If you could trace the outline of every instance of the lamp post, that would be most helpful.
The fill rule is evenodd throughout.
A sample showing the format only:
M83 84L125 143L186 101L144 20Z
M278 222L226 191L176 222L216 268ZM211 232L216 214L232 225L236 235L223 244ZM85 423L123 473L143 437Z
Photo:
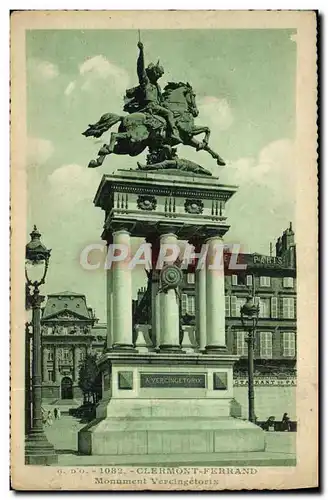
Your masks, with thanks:
M246 298L246 303L241 308L241 318L242 324L247 333L246 341L248 346L248 421L255 423L254 396L254 355L255 335L259 314L259 305L255 303L255 278L252 274L252 294Z
M29 433L31 428L31 341L32 335L30 330L31 328L31 323L26 321L25 326L25 433L26 437Z
M40 285L44 284L48 268L51 250L47 249L41 242L41 235L35 225L33 230L30 234L31 240L26 246L26 264L30 263L32 267L40 265L44 267L40 278L36 280L30 278L27 266L25 266L26 286L26 305L27 309L32 309L32 368L31 399L27 395L26 400L27 404L31 400L32 404L32 416L31 421L26 423L28 433L25 440L25 463L29 465L50 465L58 462L58 457L55 452L53 445L50 444L44 432L42 418L42 375L41 332L41 305L45 297L40 294L39 289ZM30 412L29 406L26 410L26 417L29 418ZM30 372L30 365L26 370L26 377ZM30 363L29 356L26 352L27 363Z

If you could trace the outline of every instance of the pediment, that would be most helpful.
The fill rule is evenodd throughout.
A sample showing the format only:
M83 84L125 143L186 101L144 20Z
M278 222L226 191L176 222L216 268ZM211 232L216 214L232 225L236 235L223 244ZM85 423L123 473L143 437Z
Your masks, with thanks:
M70 320L77 321L75 320L82 321L88 320L92 319L88 316L81 315L75 312L68 310L62 310L46 316L42 318L43 321L48 320L60 320L58 321L65 320Z

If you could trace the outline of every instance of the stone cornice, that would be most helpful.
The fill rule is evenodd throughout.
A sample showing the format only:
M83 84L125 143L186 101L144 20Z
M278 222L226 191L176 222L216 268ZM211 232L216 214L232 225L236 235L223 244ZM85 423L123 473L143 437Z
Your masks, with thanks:
M186 353L175 353L171 352L167 354L163 353L150 352L146 353L126 352L121 353L117 352L111 351L104 354L99 358L98 363L100 366L109 362L116 364L127 364L134 365L143 364L161 366L159 365L180 366L184 365L191 366L191 365L206 366L211 365L217 367L218 369L223 366L232 366L241 356L226 354L212 355L214 354Z
M171 195L183 197L190 196L206 199L216 199L226 201L237 191L237 186L229 185L224 185L218 182L218 178L204 178L196 176L189 177L176 175L176 176L161 174L148 174L135 171L131 172L127 171L119 175L104 175L102 179L94 200L94 204L99 207L104 208L105 198L109 196L110 192L116 191L124 193L128 193L158 195L170 196Z

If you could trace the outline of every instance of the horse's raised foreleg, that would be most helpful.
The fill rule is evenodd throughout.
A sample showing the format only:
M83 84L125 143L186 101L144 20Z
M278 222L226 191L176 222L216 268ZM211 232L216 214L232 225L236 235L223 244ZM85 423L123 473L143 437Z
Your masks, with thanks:
M221 166L224 166L225 164L225 162L219 154L215 152L207 145L203 148L203 149L209 153L213 158L217 160L217 164Z
M209 127L205 126L200 126L192 129L192 131L191 135L194 136L204 133L205 135L202 142L200 143L198 143L197 150L203 149L203 145L204 147L208 144L211 133Z
M188 144L195 148L197 151L202 150L207 151L212 157L213 158L217 160L217 164L222 166L226 164L225 163L224 161L220 156L220 155L211 149L207 144L205 145L201 143L192 137L190 137L188 141Z

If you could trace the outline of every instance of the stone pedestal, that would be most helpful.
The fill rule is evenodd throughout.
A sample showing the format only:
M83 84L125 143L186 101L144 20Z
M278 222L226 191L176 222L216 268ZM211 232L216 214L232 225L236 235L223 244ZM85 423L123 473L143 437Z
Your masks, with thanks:
M236 187L219 184L218 179L181 173L176 171L161 173L133 171L120 171L115 175L104 175L95 198L95 205L102 208L106 215L102 238L111 243L124 245L130 249L131 237L143 237L157 250L162 243L171 244L183 240L208 244L208 257L205 267L196 270L196 336L191 336L186 329L180 336L179 290L169 285L170 275L163 285L160 270L151 275L151 339L138 327L135 346L133 346L131 267L127 264L131 261L130 250L124 262L115 262L108 272L107 302L109 327L108 334L109 351L99 360L103 378L103 397L97 407L96 419L79 431L78 442L79 453L105 456L119 464L136 462L157 464L177 460L181 463L190 462L190 455L197 455L199 463L221 452L250 452L263 451L265 447L264 432L257 425L230 417L230 404L233 397L233 364L239 357L227 354L225 338L225 302L223 269L212 268L216 250L222 246L222 238L229 228L224 211L226 201L236 192Z
M156 462L160 464L161 457L170 455L173 461L175 455L179 455L179 462L183 464L183 455L188 462L191 454L204 454L204 457L219 452L240 452L263 451L265 447L264 434L260 428L248 422L230 417L230 403L233 393L233 381L232 366L237 357L228 355L214 356L203 354L149 353L123 356L109 353L102 358L103 373L105 378L103 398L97 409L97 418L79 432L78 443L79 451L84 454L116 456L118 464L129 456L132 462L135 455L153 455Z

